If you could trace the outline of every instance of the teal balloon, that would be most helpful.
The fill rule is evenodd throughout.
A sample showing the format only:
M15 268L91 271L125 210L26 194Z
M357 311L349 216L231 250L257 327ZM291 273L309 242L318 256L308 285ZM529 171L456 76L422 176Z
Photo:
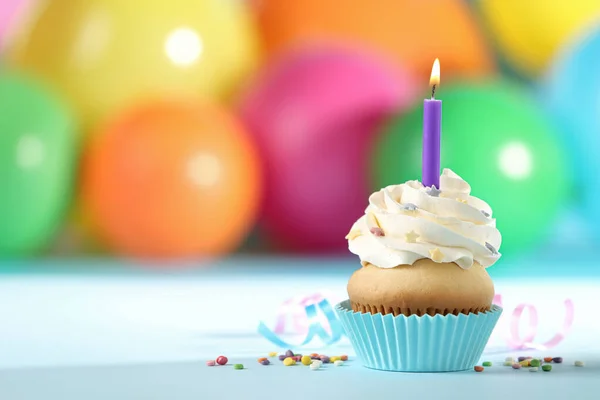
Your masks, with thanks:
M438 89L439 97L443 102L441 161L442 168L450 168L472 185L472 194L482 199L491 206L503 239L500 251L505 255L513 255L531 248L544 240L557 213L567 198L569 191L566 157L561 148L561 143L555 130L534 100L517 87L505 82L462 83ZM415 179L421 180L421 161L423 108L422 104L406 115L395 118L383 131L375 145L372 164L375 185L374 189Z
M0 256L28 255L45 247L59 228L71 197L76 157L76 146L74 142L73 121L68 111L55 95L31 79L14 73L0 72Z

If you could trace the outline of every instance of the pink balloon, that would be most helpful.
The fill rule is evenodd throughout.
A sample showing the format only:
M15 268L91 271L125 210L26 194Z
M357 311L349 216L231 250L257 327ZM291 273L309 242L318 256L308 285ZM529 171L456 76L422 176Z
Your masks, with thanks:
M25 8L29 6L32 1L30 0L0 0L0 50L4 46L5 35L9 28L12 28L19 13L23 12Z
M411 101L415 92L412 81L404 72L394 71L375 58L348 50L314 49L289 55L264 72L244 97L241 109L243 118L255 138L265 164L266 178L266 193L262 213L262 226L272 240L288 250L303 251L335 251L347 248L345 236L353 222L365 211L368 194L368 162L371 138L383 118L406 107Z

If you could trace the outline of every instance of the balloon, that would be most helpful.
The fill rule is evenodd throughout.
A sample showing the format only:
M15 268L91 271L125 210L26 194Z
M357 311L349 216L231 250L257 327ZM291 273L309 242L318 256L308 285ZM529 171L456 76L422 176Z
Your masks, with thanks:
M39 250L46 246L59 226L70 200L76 156L72 118L67 110L57 97L33 80L17 74L3 72L0 77L0 254L6 256L30 254Z
M253 68L257 60L257 41L255 28L243 3L238 1L172 0L167 3L161 0L56 0L49 2L28 33L17 39L10 57L15 64L41 75L60 88L77 108L86 127L107 115L145 97L167 92L199 93L208 98L221 99L227 97Z
M260 174L257 156L253 146L241 125L225 110L213 105L184 100L161 100L140 105L120 114L103 128L99 135L94 135L86 156L83 177L83 199L99 231L109 245L121 253L142 257L183 257L201 255L218 255L234 249L243 239L255 219L260 193Z
M480 84L467 84L443 87L437 92L443 101L441 168L451 168L471 185L473 195L487 201L493 209L498 228L503 236L501 251L507 256L529 248L543 239L560 207L566 199L569 185L567 179L565 159L557 133L548 122L546 117L531 99L517 88L501 82ZM373 158L373 169L375 180L375 188L421 178L421 158L423 114L422 105L404 117L397 118L387 127L378 141Z
M363 212L368 195L366 168L366 149L370 138L381 118L408 104L414 93L412 81L406 74L395 74L383 64L362 54L340 49L321 49L290 54L269 68L246 95L241 108L243 117L259 145L266 171L266 190L261 221L267 234L282 247L298 251L308 250L319 251L339 250L347 246L344 238L353 221Z
M580 40L554 60L550 73L544 83L541 93L548 109L563 129L565 143L575 157L573 164L575 168L573 178L576 184L576 191L580 209L585 214L596 234L600 237L600 190L596 184L600 167L600 159L598 155L600 148L600 77L598 73L598 56L600 52L600 26Z
M0 3L0 50L4 44L4 39L7 32L14 22L15 17L19 14L26 5L32 1L30 0L2 0Z
M289 48L323 42L332 42L375 50L416 74L419 81L427 84L434 59L440 58L444 76L461 75L484 75L493 70L493 64L482 36L466 4L460 1L444 0L433 3L417 0L380 0L376 1L318 0L289 1L273 0L263 0L257 3L260 25L268 54L277 54Z
M535 75L544 69L557 51L575 34L588 26L600 17L600 3L596 0L582 0L570 3L565 7L565 3L540 0L523 1L519 0L489 0L478 2L483 18L503 54L512 65L520 71L529 75Z

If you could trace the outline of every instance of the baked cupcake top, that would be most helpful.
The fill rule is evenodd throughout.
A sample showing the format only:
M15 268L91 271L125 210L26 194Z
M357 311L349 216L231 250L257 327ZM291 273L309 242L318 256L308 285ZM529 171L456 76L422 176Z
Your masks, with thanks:
M459 176L449 169L444 169L440 179L440 190L433 187L425 187L418 181L409 181L403 184L389 186L371 194L366 212L352 227L347 237L350 251L358 256L364 265L369 263L381 268L391 268L401 265L411 265L417 260L427 258L439 263L455 263L465 269L470 268L475 260L484 267L492 266L500 257L501 234L496 228L496 222L492 215L492 210L486 202L470 195L471 186Z

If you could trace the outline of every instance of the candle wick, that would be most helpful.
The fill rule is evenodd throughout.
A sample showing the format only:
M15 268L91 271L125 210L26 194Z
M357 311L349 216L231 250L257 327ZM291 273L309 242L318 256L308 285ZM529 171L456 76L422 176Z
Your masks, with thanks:
M435 99L435 96L436 84L433 84L432 87L431 99Z

